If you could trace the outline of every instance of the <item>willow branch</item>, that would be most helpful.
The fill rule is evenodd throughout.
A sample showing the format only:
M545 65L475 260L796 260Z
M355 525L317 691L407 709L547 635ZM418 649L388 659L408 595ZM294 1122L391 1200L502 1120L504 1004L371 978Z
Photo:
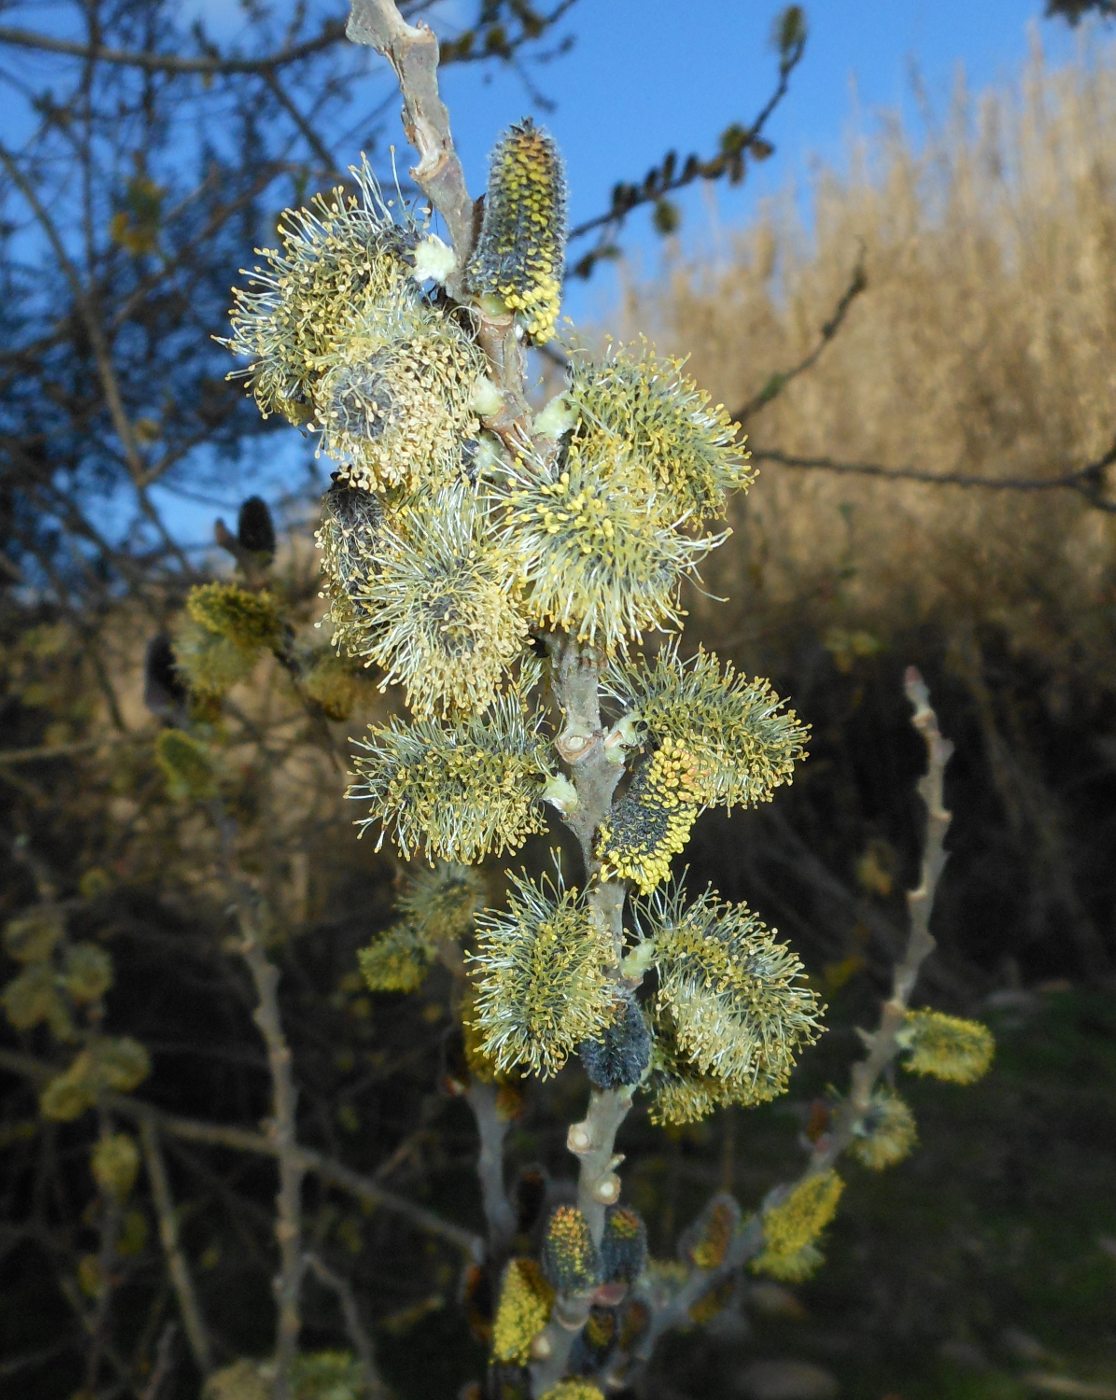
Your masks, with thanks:
M208 1376L213 1367L212 1349L189 1267L180 1245L175 1207L155 1125L148 1119L140 1123L140 1139L158 1221L160 1239L166 1258L168 1271L193 1357L203 1376Z
M866 1040L867 1053L851 1070L850 1092L834 1116L833 1128L818 1141L802 1174L792 1183L783 1183L768 1193L767 1202L783 1197L807 1180L829 1169L852 1141L882 1074L900 1053L898 1038L921 967L936 945L929 924L934 898L947 858L944 844L951 818L943 803L943 774L954 747L942 735L924 682L916 667L907 668L904 688L914 711L912 722L925 743L929 767L917 786L928 816L918 887L908 893L909 931L906 947L894 969L890 997L883 1003L877 1028ZM734 1237L721 1264L714 1269L694 1269L670 1303L653 1315L650 1326L632 1356L616 1358L610 1371L617 1382L648 1362L659 1339L668 1331L687 1322L692 1306L761 1251L764 1245L763 1213L761 1209Z
M1021 478L1015 477L986 477L957 472L937 472L911 467L890 467L877 463L837 460L827 456L807 456L787 453L776 449L752 449L753 462L770 462L791 468L828 471L836 474L853 475L897 481L911 481L926 484L998 491L1037 492L1072 490L1083 496L1090 505L1108 513L1116 513L1116 501L1106 494L1106 475L1109 468L1116 465L1116 439L1107 450L1081 467L1068 469L1057 475Z
M605 927L612 936L617 979L624 947L622 921L627 886L622 880L602 881L594 849L597 832L610 813L613 794L622 772L605 751L599 700L600 654L568 637L560 637L552 642L552 687L554 702L565 723L555 746L566 763L579 803L565 820L580 844L585 870L585 896L591 918ZM577 1203L598 1246L603 1234L606 1208L619 1200L620 1182L615 1170L623 1158L615 1153L616 1136L632 1105L632 1087L591 1091L586 1117L568 1130L567 1147L578 1159ZM532 1369L534 1394L543 1394L566 1374L572 1343L589 1316L590 1296L583 1294L559 1294L552 1318L534 1345L538 1359Z
M364 1326L353 1290L345 1279L333 1271L316 1255L308 1254L305 1259L306 1266L337 1298L345 1324L346 1330L360 1364L365 1386L369 1400L388 1400L392 1392L379 1371L370 1334Z
M504 1143L512 1121L499 1109L497 1085L473 1079L470 1083L464 1096L473 1114L477 1127L479 1142L477 1171L481 1189L483 1209L488 1232L488 1260L496 1273L510 1249L516 1226L516 1217L507 1193L505 1178Z
M239 950L251 973L258 1001L253 1017L265 1042L272 1085L272 1117L266 1129L275 1146L279 1178L276 1205L275 1234L279 1251L280 1267L273 1284L277 1315L275 1400L287 1400L291 1392L290 1372L296 1357L301 1324L300 1291L303 1268L301 1213L301 1191L305 1170L298 1151L296 1119L297 1094L292 1071L291 1052L283 1030L278 999L279 971L263 946L259 929L242 903L238 908L242 938Z
M422 20L413 26L404 20L393 0L351 0L351 12L345 31L351 42L370 45L387 58L396 73L404 103L403 122L408 140L420 155L411 175L447 223L460 268L466 263L473 243L473 205L467 191L463 169L454 148L447 111L439 95L437 77L439 50L436 35Z
M835 338L843 323L853 302L867 287L867 277L863 269L863 249L848 282L830 315L821 327L816 344L802 359L788 369L772 374L762 389L732 415L738 423L745 423L748 419L775 399L798 377L809 370L817 363L828 344Z

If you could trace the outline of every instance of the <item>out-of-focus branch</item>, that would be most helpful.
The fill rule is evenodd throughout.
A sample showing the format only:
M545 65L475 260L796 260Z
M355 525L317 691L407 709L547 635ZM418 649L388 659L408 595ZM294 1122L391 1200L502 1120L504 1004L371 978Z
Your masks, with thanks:
M335 159L309 121L301 112L289 95L273 69L268 67L261 72L261 78L280 106L285 111L301 134L312 152L326 172L333 172L337 168Z
M711 180L726 176L735 184L744 178L747 156L766 160L775 149L762 135L768 121L789 90L790 77L805 52L805 40L799 40L780 62L778 83L763 107L746 127L734 123L722 133L720 150L714 155L704 158L692 153L680 162L672 151L638 183L618 182L613 188L610 209L573 227L568 235L571 242L597 229L603 232L595 247L567 267L567 276L589 277L598 261L611 252L611 239L629 213L647 203L654 203L700 179Z
M253 74L282 67L309 57L338 43L345 35L340 21L328 21L315 37L265 56L252 59L226 58L215 56L188 57L142 50L126 50L98 44L87 44L9 26L0 26L0 42L23 48L67 55L84 60L178 74L198 74L206 76L237 74Z
M279 1270L272 1285L277 1309L275 1400L290 1400L292 1368L296 1359L301 1325L300 1298L303 1267L301 1193L305 1169L298 1150L296 1111L297 1092L294 1080L291 1051L285 1035L278 999L279 969L265 947L254 892L236 871L232 825L223 812L217 809L215 819L222 836L222 852L228 886L232 894L241 938L238 949L251 974L258 1002L252 1015L265 1043L272 1087L272 1116L267 1126L267 1135L274 1142L280 1180L276 1198L275 1235L279 1252Z
M817 343L808 354L792 367L772 374L762 389L733 414L734 419L743 423L780 395L791 382L816 364L824 350L840 329L854 300L867 286L862 251L848 283L837 302L831 315L822 325Z
M934 898L947 858L944 843L951 819L943 801L943 774L954 747L942 736L923 677L912 665L905 674L905 692L915 711L912 722L926 745L929 767L917 786L927 813L919 887L908 893L909 933L906 947L894 970L891 997L882 1005L879 1026L867 1041L867 1055L853 1067L849 1094L836 1113L832 1129L819 1142L810 1160L812 1170L825 1170L853 1140L856 1128L868 1109L872 1093L884 1070L899 1054L898 1034L904 1023L911 996L923 963L936 946L929 924Z
M418 1229L451 1245L471 1259L478 1258L481 1242L477 1236L430 1211L380 1186L377 1182L317 1150L299 1146L296 1156L304 1171L370 1205L394 1213ZM163 1134L209 1146L266 1157L277 1156L275 1144L268 1136L232 1125L218 1124L176 1115L126 1095L110 1092L104 1094L104 1103L116 1113L135 1122L151 1121ZM58 1068L26 1054L0 1048L0 1069L42 1085L58 1073Z
M315 1254L307 1254L305 1261L306 1267L337 1297L348 1335L360 1364L369 1400L387 1400L392 1393L379 1371L371 1338L363 1323L353 1290L345 1279L332 1270Z
M774 449L753 449L752 456L754 463L772 462L786 467L828 471L833 473L918 482L927 484L1002 491L1037 492L1072 490L1082 495L1089 504L1107 513L1116 513L1116 499L1106 496L1106 471L1116 464L1116 439L1105 452L1081 467L1069 469L1058 475L1037 478L985 477L961 473L943 473L908 467L891 467L873 463L839 461L827 456L818 457L790 454Z
M180 1246L176 1212L165 1164L154 1123L148 1119L140 1123L140 1139L158 1221L160 1241L166 1256L168 1273L178 1304L189 1345L195 1361L203 1376L207 1376L213 1368L212 1349L201 1311L189 1266Z
M146 488L144 464L133 425L127 414L105 335L100 311L90 290L84 284L66 249L53 220L34 187L7 149L0 145L0 161L25 200L51 246L68 284L85 329L110 417L120 443L125 463L131 476L142 513L155 530L168 553L174 556L184 570L189 570L188 562L151 501Z

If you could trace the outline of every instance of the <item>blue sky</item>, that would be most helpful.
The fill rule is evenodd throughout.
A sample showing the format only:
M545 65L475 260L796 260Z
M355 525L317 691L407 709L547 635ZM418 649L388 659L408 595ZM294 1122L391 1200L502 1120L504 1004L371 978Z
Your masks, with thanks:
M552 130L566 159L572 224L603 212L616 179L638 181L669 150L713 154L718 135L730 122L748 123L767 100L777 78L777 59L770 42L778 0L579 0L546 45L568 34L576 39L570 52L545 65L530 65L529 78L554 104L553 111L538 111L520 75L499 66L467 63L443 70L443 89L472 194L483 191L489 148L504 127L530 113ZM1038 41L1054 64L1066 62L1116 27L1070 30L1060 21L1042 20L1043 0L814 0L805 4L809 34L805 57L793 76L791 90L766 129L777 150L771 160L753 167L742 189L719 183L714 205L697 185L677 196L683 215L681 234L687 247L710 245L713 213L721 229L746 223L761 199L794 184L804 190L817 163L840 168L852 133L870 137L885 117L899 111L916 138L923 120L913 78L915 71L930 112L945 116L960 71L973 91L1017 83L1031 45ZM616 273L606 263L590 282L569 285L563 310L574 319L607 327L616 298ZM203 18L213 38L235 45L244 28L236 0L180 0L181 19ZM645 209L630 215L620 242L642 275L652 276L662 247ZM456 34L461 16L476 12L476 0L439 0L430 16L437 32ZM14 7L11 22L53 28L67 11L39 1ZM381 57L367 51L370 86L383 93L391 78ZM308 0L312 15L323 18L346 14L348 0ZM280 21L295 0L273 0L272 11ZM291 455L305 458L306 442L291 435ZM409 151L399 131L400 164L409 164ZM357 150L339 153L355 161Z
M719 132L734 119L747 123L765 103L778 75L769 35L780 5L760 0L578 0L566 28L577 36L572 53L532 70L532 79L557 106L541 118L556 137L567 161L573 224L605 209L616 178L638 179L671 148L712 155ZM1032 42L1038 41L1055 64L1071 59L1078 44L1096 42L1096 30L1073 33L1063 22L1042 20L1043 0L816 0L805 5L810 34L805 57L793 76L791 90L767 130L777 149L773 160L753 167L742 189L718 185L716 208L722 226L746 221L759 199L796 181L805 186L813 163L840 166L850 132L872 133L884 113L901 112L916 133L921 121L912 76L916 69L932 111L944 116L960 69L973 89L1016 82ZM461 65L444 73L443 89L472 191L483 189L487 149L502 127L530 112L530 100L517 76ZM616 281L606 272L590 288L570 287L566 310L576 318L606 314ZM653 270L658 244L645 210L630 216L623 243L647 272ZM709 237L710 205L696 186L681 197L684 239Z

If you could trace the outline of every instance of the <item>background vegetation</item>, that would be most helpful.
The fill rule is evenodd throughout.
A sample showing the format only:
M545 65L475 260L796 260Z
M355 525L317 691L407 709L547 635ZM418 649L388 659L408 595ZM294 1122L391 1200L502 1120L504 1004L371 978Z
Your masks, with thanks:
M808 231L790 194L714 257L672 245L666 277L630 288L610 330L649 333L744 420L762 473L706 583L733 601L716 611L717 651L773 681L813 728L812 759L772 809L700 821L691 878L751 902L799 948L830 1003L833 1032L806 1061L789 1107L731 1112L667 1139L636 1121L627 1130L632 1195L667 1241L718 1184L755 1200L793 1159L816 1097L843 1078L899 937L920 838L912 785L922 760L902 695L903 666L918 662L958 752L947 774L952 854L934 915L940 948L920 990L942 1007L988 1018L1001 1046L991 1079L963 1093L929 1084L912 1093L923 1150L895 1174L853 1178L822 1275L801 1291L751 1284L711 1331L675 1338L648 1394L946 1395L1116 1394L1113 1330L1116 1022L1112 1006L1116 746L1114 507L1116 315L1116 59L1101 48L1093 64L1054 74L1037 56L1016 93L966 98L924 147L897 129L860 147L847 175L819 174ZM1 868L8 952L48 926L80 1043L132 1036L151 1056L147 1080L72 1121L43 1120L36 1093L73 1055L49 1024L4 1028L0 1254L0 1390L24 1396L198 1393L167 1272L176 1247L188 1259L219 1364L264 1350L272 1323L274 1169L266 1141L269 1089L226 837L168 786L154 740L177 701L144 676L148 643L173 624L189 585L227 570L228 558L188 551L159 487L198 492L234 471L254 491L274 442L241 403L207 337L222 330L228 285L275 210L335 176L318 131L353 98L340 35L258 31L259 54L312 46L306 56L238 71L199 36L176 34L164 6L122 5L88 42L190 58L192 71L58 56L73 88L40 100L38 134L5 160L4 524ZM262 939L282 968L281 1011L294 1056L315 1274L304 1322L312 1346L345 1346L345 1308L354 1305L400 1395L449 1395L482 1358L460 1308L460 1242L414 1210L472 1231L480 1224L473 1123L444 1087L452 1065L441 986L372 1004L355 977L355 950L390 919L396 864L353 840L341 794L347 734L384 711L371 676L361 681L352 719L334 722L268 658L225 710L222 788L237 818L234 858L264 892ZM273 503L284 524L271 584L304 621L298 644L315 645L317 566L310 542L315 499L300 487ZM513 1127L513 1160L559 1167L576 1084ZM545 39L524 5L483 5L460 62ZM145 1163L138 1185L118 1198L90 1175L90 1150L105 1127L137 1134ZM110 955L113 984L90 996L71 972L79 944ZM185 157L174 127L198 110L212 123ZM693 593L698 634L714 613Z

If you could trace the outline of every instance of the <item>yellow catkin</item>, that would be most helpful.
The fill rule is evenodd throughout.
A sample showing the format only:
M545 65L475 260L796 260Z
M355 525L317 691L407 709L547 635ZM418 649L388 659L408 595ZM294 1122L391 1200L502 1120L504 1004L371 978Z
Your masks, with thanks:
M609 819L602 825L598 840L602 879L617 878L630 880L641 893L648 893L668 877L672 858L685 847L699 809L694 799L697 779L697 764L681 742L668 737L646 764L639 769L626 795L618 801Z
M524 330L539 344L553 337L559 312L566 234L566 185L561 159L553 139L528 119L509 128L493 150L481 230L469 268L469 281L478 295L494 297L515 314Z
M492 1353L495 1360L523 1365L529 1360L531 1341L547 1324L554 1297L554 1291L535 1261L527 1258L517 1258L510 1261L504 1273L493 1329Z
M909 1071L961 1084L972 1084L987 1072L994 1054L994 1040L989 1030L981 1023L929 1010L908 1012L900 1038L910 1052L902 1064Z
M752 1262L753 1270L767 1272L784 1267L809 1247L814 1245L834 1216L845 1184L835 1171L829 1170L809 1177L795 1186L783 1200L765 1210L763 1216L765 1248Z

